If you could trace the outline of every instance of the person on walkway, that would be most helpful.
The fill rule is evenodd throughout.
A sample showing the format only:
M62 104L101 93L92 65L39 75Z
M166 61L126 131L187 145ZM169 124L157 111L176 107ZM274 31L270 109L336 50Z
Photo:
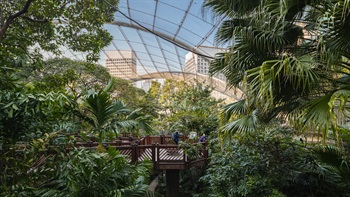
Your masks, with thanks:
M180 135L177 130L176 132L172 134L172 138L177 145L178 145Z
M200 138L198 142L201 143L206 142L207 141L207 137L204 133Z

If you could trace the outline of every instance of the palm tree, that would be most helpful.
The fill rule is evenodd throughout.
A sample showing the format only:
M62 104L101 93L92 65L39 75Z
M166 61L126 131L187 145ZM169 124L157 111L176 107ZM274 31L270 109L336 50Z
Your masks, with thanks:
M225 53L218 54L218 58L211 64L210 72L214 74L218 72L224 73L230 85L240 87L245 93L245 100L225 107L222 119L226 124L223 129L227 133L233 133L239 131L252 131L257 124L281 116L286 116L290 122L302 129L312 128L320 132L325 137L329 130L334 130L336 137L341 127L338 123L341 113L345 118L349 114L347 101L350 94L349 61L350 53L349 49L350 39L350 27L349 23L350 17L350 11L348 1L308 0L304 1L286 0L274 0L264 1L252 0L248 1L236 0L205 0L204 8L210 9L217 15L225 19L216 34L216 40L219 44L228 42L233 43Z
M85 120L90 124L99 135L99 143L102 144L103 134L108 131L113 131L117 135L121 130L126 129L130 129L134 131L138 131L138 129L142 129L145 133L151 133L152 131L150 124L151 117L146 115L142 114L140 109L130 110L123 102L118 100L114 101L113 102L108 91L111 87L113 83L113 80L110 81L106 88L97 92L92 92L88 94L84 101L84 108L86 112Z

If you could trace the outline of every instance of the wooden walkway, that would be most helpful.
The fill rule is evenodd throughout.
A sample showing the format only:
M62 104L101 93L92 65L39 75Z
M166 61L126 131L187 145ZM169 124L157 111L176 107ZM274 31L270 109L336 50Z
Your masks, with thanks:
M178 145L172 144L171 136L166 136L163 135L159 136L147 136L140 139L129 137L122 137L119 141L107 143L103 143L104 147L110 146L119 150L121 154L125 155L127 160L131 163L135 163L144 161L149 160L153 162L154 166L154 171L174 169L181 170L199 166L203 165L207 162L208 152L205 143L201 144L199 149L190 155L185 154L184 150L180 149ZM84 147L94 149L99 144L95 142L93 143L77 143L76 146L79 147Z
M185 151L177 145L173 143L171 136L166 136L163 135L159 136L147 136L140 139L133 137L120 137L117 141L113 142L103 143L104 147L110 146L118 150L121 154L125 155L125 158L131 163L135 163L144 161L149 160L153 162L153 172L158 172L164 170L176 170L191 169L189 168L200 166L205 164L207 160L208 156L208 152L206 147L206 143L200 144L199 148L195 152L190 155L185 154ZM77 142L75 145L76 148L83 147L90 149L96 149L98 142ZM46 158L51 157L54 153L50 153L48 154L43 154L41 158L36 163L38 166L45 162ZM5 162L0 159L0 171L4 168ZM15 151L20 154L22 150ZM183 137L182 140L186 140ZM69 151L69 148L66 150Z

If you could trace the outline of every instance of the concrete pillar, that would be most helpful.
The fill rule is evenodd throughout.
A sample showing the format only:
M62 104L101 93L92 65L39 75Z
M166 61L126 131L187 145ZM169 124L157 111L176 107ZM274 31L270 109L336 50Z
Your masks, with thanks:
M166 170L166 197L179 197L179 170Z

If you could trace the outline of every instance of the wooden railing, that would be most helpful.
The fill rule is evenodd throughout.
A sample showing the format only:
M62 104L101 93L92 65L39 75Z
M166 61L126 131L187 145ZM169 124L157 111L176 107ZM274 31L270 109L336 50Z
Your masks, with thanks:
M160 135L162 136L147 136L140 139L136 139L132 137L126 137L119 140L115 142L107 142L102 145L106 147L110 146L118 150L121 154L125 156L126 160L131 163L135 163L144 161L149 160L153 162L155 171L167 169L188 169L199 165L203 165L206 161L208 157L208 151L206 147L206 143L201 144L201 148L197 151L195 155L188 155L185 153L186 151L175 144L170 136ZM94 149L98 146L98 142L78 142L73 146L78 147L84 147L90 149ZM0 161L0 170L4 164L4 163ZM68 146L65 151L71 150ZM186 138L182 137L182 141Z
M122 141L114 142L103 143L104 147L110 146L118 150L121 154L125 155L125 157L130 163L134 163L141 162L145 160L151 160L154 164L154 170L171 169L187 169L195 166L202 165L206 162L208 156L208 152L206 147L206 143L202 143L199 150L193 155L187 155L185 150L181 148L173 142L171 136L162 135L158 136L147 136L137 139L130 137L124 137ZM77 143L76 146L79 147L85 147L93 149L99 144L95 142L91 142L89 143ZM185 140L185 137L181 137L180 140Z

